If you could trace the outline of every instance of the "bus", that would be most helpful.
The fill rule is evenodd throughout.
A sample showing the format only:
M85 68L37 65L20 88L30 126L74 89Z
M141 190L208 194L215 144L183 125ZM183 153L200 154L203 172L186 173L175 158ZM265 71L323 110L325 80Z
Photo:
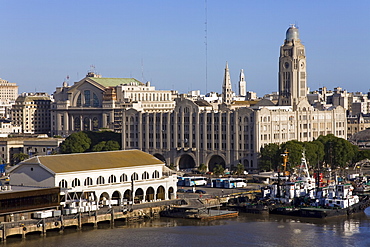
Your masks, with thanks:
M207 178L205 177L185 177L184 180L184 186L205 186L207 183Z
M228 178L223 181L224 183L224 188L242 188L247 186L246 180L242 178Z

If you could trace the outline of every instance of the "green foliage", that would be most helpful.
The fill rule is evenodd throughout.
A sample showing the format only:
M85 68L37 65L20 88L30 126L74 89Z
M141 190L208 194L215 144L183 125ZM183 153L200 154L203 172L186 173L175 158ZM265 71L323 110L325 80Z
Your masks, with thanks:
M292 169L292 168L300 165L301 163L302 154L303 150L303 143L295 140L293 140L282 144L281 146L280 153L282 154L286 151L288 151L288 163L286 169L288 170Z
M299 142L295 140L284 143L280 147L276 144L270 144L261 149L259 163L261 169L269 170L270 169L276 169L282 162L281 153L282 155L286 149L288 152L288 165L287 170L291 169L301 164L302 153L304 150L308 164L312 167L317 167L317 165L327 165L334 169L339 167L344 168L350 164L366 158L370 158L370 152L360 152L357 147L346 140L335 136L332 134L325 136L320 136L318 139L311 142Z
M208 168L206 167L208 166L203 163L201 163L198 168L199 172L202 174L206 173L206 172Z
M119 150L120 148L120 146L118 142L109 140L111 141L104 141L100 142L92 147L92 151L94 152L107 151L112 151Z
M282 163L281 162L280 152L279 145L275 144L276 143L271 143L262 148L261 147L259 163L261 169L269 171L275 169L277 169L277 166Z
M15 155L14 153L12 157L13 159L13 164L16 164L24 160L29 158L29 155L24 153L15 153Z
M332 134L325 136L320 136L317 140L323 143L325 152L324 160L325 164L331 166L331 168L335 168L339 167L343 168L354 161L358 155L358 150L357 146L353 145L348 141L344 139L336 137Z
M75 132L77 133L73 133L68 137L67 137L60 147L61 153L81 153L86 151L90 148L91 142L91 140L86 133L82 132Z
M104 131L96 132L89 131L85 132L77 132L72 134L68 137L66 139L61 145L60 149L62 153L79 153L93 151L93 152L102 151L112 151L121 149L120 142L121 144L121 134L108 131Z
M239 163L238 162L236 169L237 176L238 175L243 175L245 170L245 168L243 164Z
M218 164L214 167L213 172L214 174L218 176L220 175L224 175L225 170L223 166L219 164Z
M171 170L175 170L175 167L173 163L172 163L168 166Z
M106 142L110 141L114 141L119 144L119 148L115 150L117 150L121 149L121 144L120 146L121 140L121 134L110 131L97 131L99 132L92 131L89 131L85 132L91 140L91 147L93 147L103 141L107 141Z

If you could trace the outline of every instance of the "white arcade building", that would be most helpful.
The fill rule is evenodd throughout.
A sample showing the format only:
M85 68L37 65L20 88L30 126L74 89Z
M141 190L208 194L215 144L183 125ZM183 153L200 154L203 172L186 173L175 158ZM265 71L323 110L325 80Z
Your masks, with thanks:
M127 150L125 151L116 151L85 153L42 156L38 156L25 160L10 170L10 185L15 186L50 187L60 187L62 191L67 194L76 196L93 201L101 205L120 205L124 199L137 203L172 199L176 198L177 183L177 176L168 169L163 162L151 155L138 150Z

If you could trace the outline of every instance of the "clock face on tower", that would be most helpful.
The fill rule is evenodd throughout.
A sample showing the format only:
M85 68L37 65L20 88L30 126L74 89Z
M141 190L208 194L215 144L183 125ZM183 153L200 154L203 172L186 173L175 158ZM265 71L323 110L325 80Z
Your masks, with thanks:
M284 64L284 68L287 69L289 68L289 62L285 62Z
M305 63L303 62L302 63L301 61L300 66L302 69L305 67Z

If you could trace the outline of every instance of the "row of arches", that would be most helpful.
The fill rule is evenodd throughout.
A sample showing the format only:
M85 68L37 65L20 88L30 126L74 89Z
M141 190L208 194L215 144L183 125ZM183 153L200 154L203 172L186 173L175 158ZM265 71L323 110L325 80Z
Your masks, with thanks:
M178 167L180 170L191 169L196 167L196 163L194 159L191 155L187 154L184 154L179 158L178 163ZM225 160L222 156L218 155L213 155L208 162L208 170L211 171L218 165L220 165L224 168L226 168L226 164ZM253 162L252 160L250 161L246 159L242 160L241 161L245 168L252 168L253 166ZM154 154L155 158L156 157L165 163L165 158L160 154Z
M97 195L99 199L98 202L101 205L112 204L107 202L115 202L113 204L117 203L119 206L125 198L128 201L133 201L134 203L149 202L156 200L166 200L166 198L170 199L174 199L175 196L173 187L169 187L167 192L163 186L160 186L156 189L151 186L145 189L138 188L133 191L130 189L126 189L123 193L117 190L110 194L107 192L103 192L99 195ZM166 194L167 193L167 197Z
M130 176L130 180L128 180L128 175L124 173L120 175L119 179L117 179L116 175L110 175L107 180L104 176L99 176L95 179L94 179L90 177L85 178L84 182L82 183L80 179L76 178L72 179L70 186L73 187L85 186L100 185L117 183L121 183L126 182L139 180L140 177L142 181L143 180L154 179L161 177L159 171L155 170L151 175L146 171L141 174L141 176L139 176L139 174L135 172ZM67 183L69 182L64 179L62 179L59 183L59 187L62 188L68 188L69 184Z

